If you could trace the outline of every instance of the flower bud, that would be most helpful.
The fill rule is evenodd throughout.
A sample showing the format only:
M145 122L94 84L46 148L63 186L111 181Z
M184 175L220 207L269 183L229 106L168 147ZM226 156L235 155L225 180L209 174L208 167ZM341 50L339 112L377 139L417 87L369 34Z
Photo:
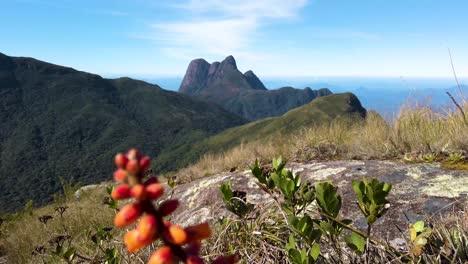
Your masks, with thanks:
M139 239L139 234L138 230L131 230L124 235L124 242L126 246L129 253L133 253L136 252L141 249L147 245L151 243L152 240L143 240Z
M139 166L141 170L141 171L146 172L149 167L150 163L150 158L147 156L144 157L139 160Z
M160 205L159 212L163 217L169 215L175 211L179 205L179 201L177 200L167 200Z
M140 151L134 148L132 149L131 149L127 152L127 156L129 160L138 160L140 159L142 155Z
M123 182L127 178L128 174L124 169L117 169L114 173L114 177L115 181L119 182Z
M137 229L139 233L138 238L140 240L144 241L153 240L153 238L157 231L157 224L155 216L151 215L146 215L141 218L141 219L137 225Z
M159 198L163 195L164 191L164 189L163 185L158 183L153 183L155 184L151 184L146 187L146 197L151 200L154 200Z
M142 206L138 203L134 203L125 206L118 212L114 220L114 222L115 226L119 227L123 227L132 224L142 213Z
M178 263L178 262L173 253L170 247L166 246L164 246L160 248L150 257L148 264L173 264Z
M117 167L123 169L125 168L128 161L128 159L123 153L119 153L115 156L114 160Z
M130 195L138 200L144 200L146 197L146 190L145 186L141 184L136 184L138 185L133 186L130 191Z
M111 196L112 198L116 200L120 200L130 198L130 186L127 184L123 184L118 186L112 191Z
M188 227L185 230L188 236L188 240L191 241L196 241L205 239L209 238L211 234L211 230L208 224L209 223L202 223L200 224Z
M176 225L173 225L169 227L166 234L165 235L166 239L174 244L178 245L182 245L186 243L187 241L187 234L185 230L180 226Z
M137 160L131 159L133 160L129 160L126 166L127 172L133 175L134 175L138 174L140 170L138 160Z
M144 185L148 186L149 185L156 183L158 183L158 181L157 177L151 177L147 179L144 183Z
M187 264L203 264L204 262L202 258L198 256L189 256L186 261Z

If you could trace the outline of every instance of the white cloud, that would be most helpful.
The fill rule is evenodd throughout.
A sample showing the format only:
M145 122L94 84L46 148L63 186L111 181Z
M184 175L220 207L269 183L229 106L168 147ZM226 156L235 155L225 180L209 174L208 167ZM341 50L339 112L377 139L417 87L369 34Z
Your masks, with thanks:
M170 47L179 49L183 48L189 48L196 51L209 51L210 54L223 55L239 51L248 47L251 38L254 34L257 28L257 24L255 20L248 18L238 18L234 19L216 20L191 22L179 22L163 24L156 24L152 27L156 29L157 35L153 38Z
M211 0L191 0L180 4L172 6L178 10L187 12L189 19L164 23L152 24L153 34L149 38L154 40L167 55L187 59L195 57L203 57L233 55L237 57L247 57L254 54L251 50L253 42L262 38L261 34L263 27L267 27L269 23L279 20L295 18L301 9L307 4L309 0Z
M256 17L277 18L292 17L296 16L297 12L307 4L309 0L254 0L256 1L248 0L192 0L184 4L177 6L194 12L204 13L219 12L231 16L243 16Z

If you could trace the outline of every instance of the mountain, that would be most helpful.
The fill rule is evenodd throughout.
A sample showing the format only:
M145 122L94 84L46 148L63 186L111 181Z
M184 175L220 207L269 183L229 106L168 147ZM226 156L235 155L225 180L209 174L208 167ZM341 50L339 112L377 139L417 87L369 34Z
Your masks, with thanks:
M230 112L238 115L252 121L268 117L281 115L294 108L308 103L314 99L321 96L330 95L331 91L325 88L317 90L306 88L302 90L289 87L284 87L277 90L268 90L256 75L250 70L243 74L238 70L236 62L233 56L229 56L221 62L215 62L211 64L203 59L196 59L190 62L185 75L179 89L179 92L185 94L218 104Z
M106 79L99 76L29 58L17 57L10 57L0 53L0 187L0 213L20 208L29 199L33 199L36 206L50 201L50 196L60 190L60 179L87 184L108 180L113 169L111 161L115 153L136 147L154 157L181 145L188 145L228 128L246 123L246 120L228 112L215 104L201 101L179 93L163 90L159 86L128 78ZM155 163L156 167L165 170L174 165L169 161L167 166ZM168 160L175 161L180 157L168 155Z
M189 146L184 145L164 153L157 158L159 164L164 164L170 161L170 157L175 156L181 157L178 161L187 164L193 162L193 160L183 160L185 154L187 158L200 156L206 153L218 153L223 152L242 143L246 143L270 138L276 136L287 136L300 131L305 128L328 123L338 118L343 118L352 120L356 122L363 121L368 111L362 106L358 98L353 93L343 93L320 97L307 104L289 111L281 116L267 118L228 129L220 133Z

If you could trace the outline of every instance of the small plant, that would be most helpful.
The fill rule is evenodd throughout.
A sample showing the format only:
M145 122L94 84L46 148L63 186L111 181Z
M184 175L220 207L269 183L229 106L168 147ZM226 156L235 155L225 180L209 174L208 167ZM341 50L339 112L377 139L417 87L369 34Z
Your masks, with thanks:
M429 227L425 227L425 225L423 221L419 221L417 222L409 225L410 239L410 251L411 255L415 257L419 257L423 252L423 249L426 245L432 233L432 229Z
M114 192L115 187L113 186L108 186L107 188L106 186L106 191L108 195L109 196L104 197L103 204L107 205L110 208L116 211L119 211L119 208L118 201L112 197L112 193Z
M232 191L232 184L230 180L229 182L221 184L220 190L223 196L223 200L225 205L227 209L241 218L245 217L254 209L254 205L247 202L246 197L246 193L241 191Z
M431 163L435 162L439 160L439 155L436 153L431 153L427 154L420 154L418 157L420 161L424 162Z
M163 195L164 189L156 177L151 177L147 180L143 182L143 178L149 167L150 163L150 157L144 156L136 149L131 149L126 155L121 153L115 155L115 163L118 168L114 174L114 179L121 184L113 190L111 195L113 199L118 200L134 198L135 202L125 205L117 214L114 220L115 227L124 227L130 225L140 218L136 228L127 232L124 237L124 242L129 252L134 253L146 246L150 245L153 241L160 238L164 244L152 254L148 263L152 264L175 263L181 261L185 263L196 264L204 262L199 253L201 246L200 241L209 237L211 232L208 224L204 223L184 228L178 225L175 225L164 219L175 211L179 204L178 200L166 200L157 207L154 206L153 201L159 198ZM235 263L237 259L233 256L225 257L222 256L215 260L215 263Z
M461 162L465 160L466 158L463 154L457 153L451 153L446 159L447 162L453 164Z
M292 215L296 215L304 211L315 199L315 191L314 187L306 183L304 184L301 179L299 174L293 174L293 172L284 168L286 164L281 157L272 160L272 168L265 167L261 167L258 161L250 168L253 174L257 179L261 185L262 189L266 190L270 189L271 190L278 188L282 193L284 200L282 207Z
M363 242L364 238L360 235L354 232L350 237L345 238L347 243L354 251L362 254L363 252L368 250L369 238L370 240L372 226L378 219L384 215L390 206L390 205L386 198L390 192L392 185L384 182L380 182L376 179L372 179L369 181L365 178L361 181L353 180L352 185L353 189L357 196L357 204L360 210L365 217L368 225L367 232L367 241L365 249L363 251Z

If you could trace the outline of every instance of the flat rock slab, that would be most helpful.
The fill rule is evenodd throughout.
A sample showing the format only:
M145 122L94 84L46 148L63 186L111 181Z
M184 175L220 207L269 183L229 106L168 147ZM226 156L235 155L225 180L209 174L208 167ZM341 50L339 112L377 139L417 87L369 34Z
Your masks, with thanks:
M437 163L409 164L401 162L379 161L328 161L324 162L298 163L288 164L287 168L299 173L303 179L315 183L330 180L338 187L338 191L344 201L341 213L343 217L355 220L354 224L361 228L366 228L365 220L355 203L356 198L351 185L352 179L374 178L391 183L393 187L388 199L392 208L374 225L376 234L382 238L391 239L401 236L397 227L406 230L409 223L425 219L429 217L438 217L445 214L465 212L467 207L468 181L468 172L442 169ZM187 184L178 185L173 191L172 196L180 199L181 205L171 220L184 226L206 221L215 221L221 216L237 217L225 209L219 189L221 184L230 180L234 190L247 192L247 202L255 204L257 208L266 208L272 205L272 198L257 186L257 181L249 171L236 171L223 173L197 180Z

